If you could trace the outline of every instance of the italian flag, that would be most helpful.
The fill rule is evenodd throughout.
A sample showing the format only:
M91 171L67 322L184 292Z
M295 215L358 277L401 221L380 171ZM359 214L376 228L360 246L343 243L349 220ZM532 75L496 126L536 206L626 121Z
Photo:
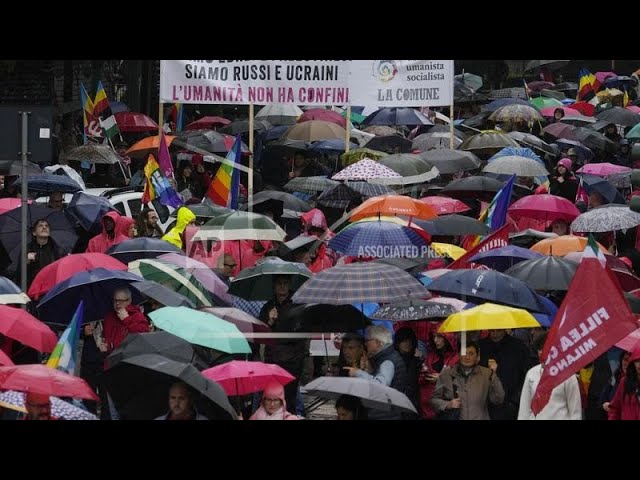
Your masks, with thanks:
M599 261L603 268L606 266L606 259L604 255L600 249L592 234L589 234L588 241L583 254L583 259L590 258L594 258Z

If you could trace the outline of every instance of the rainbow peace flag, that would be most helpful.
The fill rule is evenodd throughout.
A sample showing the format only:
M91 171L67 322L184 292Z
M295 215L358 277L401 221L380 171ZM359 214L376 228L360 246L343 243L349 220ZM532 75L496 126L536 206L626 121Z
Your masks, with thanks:
M83 320L84 300L81 300L74 314L71 322L60 338L49 358L45 366L63 371L69 374L73 375L75 370L75 356L80 334L80 328Z
M234 143L211 183L207 193L208 198L216 204L227 208L238 209L238 204L240 181L240 170L234 166L239 165L241 154L241 136L238 134Z
M158 198L161 204L175 208L179 207L184 203L176 192L167 178L163 173L155 158L150 154L144 168L144 172L146 179L145 187L141 203L146 204Z

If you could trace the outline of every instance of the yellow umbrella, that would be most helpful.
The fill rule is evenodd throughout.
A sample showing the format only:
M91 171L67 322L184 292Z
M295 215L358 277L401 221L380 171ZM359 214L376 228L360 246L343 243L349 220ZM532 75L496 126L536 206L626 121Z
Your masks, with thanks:
M526 310L489 303L487 303L450 315L439 329L439 332L458 332L500 329L527 328L541 327L537 320Z
M436 242L432 242L431 247L440 255L446 255L455 260L467 253L465 249L454 245L443 243Z

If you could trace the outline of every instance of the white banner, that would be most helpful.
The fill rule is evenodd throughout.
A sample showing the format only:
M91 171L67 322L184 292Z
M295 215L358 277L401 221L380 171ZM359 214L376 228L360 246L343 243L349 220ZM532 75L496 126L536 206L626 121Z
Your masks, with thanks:
M164 103L209 104L247 104L252 103L260 105L279 103L286 103L298 105L343 105L349 103L349 61L323 60L247 60L162 60L160 72L160 101Z
M350 77L349 84L351 92L351 104L355 106L403 107L444 106L453 104L453 90L454 60L355 60L350 62Z

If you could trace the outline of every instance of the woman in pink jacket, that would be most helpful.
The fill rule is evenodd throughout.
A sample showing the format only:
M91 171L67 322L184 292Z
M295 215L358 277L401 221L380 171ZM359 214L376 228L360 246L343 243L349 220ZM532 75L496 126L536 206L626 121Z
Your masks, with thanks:
M284 388L281 384L275 381L271 381L264 390L260 406L250 418L250 420L300 420L300 417L288 412L286 406Z
M636 346L631 355L627 369L626 375L620 382L613 399L609 405L608 420L640 420L640 404L639 400L640 390L640 346Z
M436 414L430 404L431 398L441 371L446 367L454 367L459 360L459 356L457 352L457 342L453 333L440 333L433 331L431 332L428 344L428 353L422 365L422 370L419 375L420 414L423 419L430 420L434 418Z

